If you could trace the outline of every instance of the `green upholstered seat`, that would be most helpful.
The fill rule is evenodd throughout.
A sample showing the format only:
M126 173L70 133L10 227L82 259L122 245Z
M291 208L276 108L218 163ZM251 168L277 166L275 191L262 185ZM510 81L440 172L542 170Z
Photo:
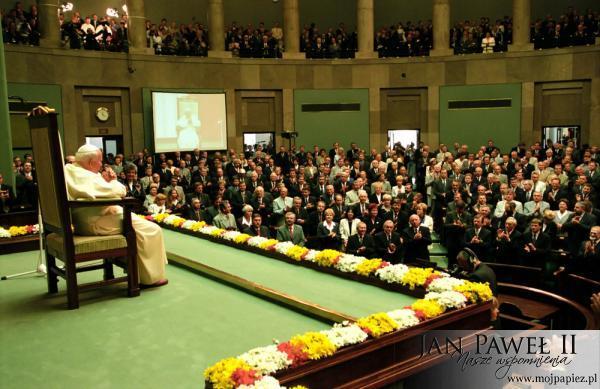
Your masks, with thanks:
M127 247L127 243L126 238L122 235L92 236L75 236L74 239L75 255L110 250ZM59 258L63 250L63 239L59 234L52 233L47 236L47 247L51 254Z

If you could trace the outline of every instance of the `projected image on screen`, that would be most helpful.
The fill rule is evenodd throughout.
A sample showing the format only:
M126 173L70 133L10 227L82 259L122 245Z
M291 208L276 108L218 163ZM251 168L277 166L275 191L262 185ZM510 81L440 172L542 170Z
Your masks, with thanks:
M225 93L216 94L153 92L152 97L153 106L154 142L156 152L189 151L197 148L203 150L221 150L226 149L226 120Z

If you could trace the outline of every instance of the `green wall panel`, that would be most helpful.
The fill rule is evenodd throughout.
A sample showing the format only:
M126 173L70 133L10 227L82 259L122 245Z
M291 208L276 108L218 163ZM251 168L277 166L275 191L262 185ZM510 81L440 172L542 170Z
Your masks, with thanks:
M311 150L313 145L317 145L328 150L334 142L339 142L347 150L351 142L355 142L362 148L369 149L369 96L368 89L332 89L304 90L300 89L294 91L294 113L295 129L299 134L296 145L304 145ZM302 112L302 105L307 103L311 104L352 103L360 103L360 111L346 111L334 112L330 111L320 112Z
M473 152L481 145L487 144L488 139L493 139L496 145L500 147L502 151L506 151L517 144L520 139L521 115L521 84L496 84L494 85L457 86L446 86L440 87L440 142L451 145L455 142L465 143L469 146L469 150ZM511 106L506 108L449 109L448 102L459 100L479 100L499 99L511 99Z

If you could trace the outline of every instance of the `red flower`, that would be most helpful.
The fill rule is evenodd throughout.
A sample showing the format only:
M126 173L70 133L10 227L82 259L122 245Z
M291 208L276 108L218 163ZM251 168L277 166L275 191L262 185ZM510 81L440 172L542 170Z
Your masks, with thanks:
M431 274L426 280L424 284L424 288L427 288L432 281L436 279L441 277L441 275L437 274Z
M29 234L33 233L33 225L27 225L26 228L27 233Z
M390 265L390 262L384 261L382 261L379 267L379 269L382 268L386 267Z
M236 386L245 385L251 385L261 377L253 370L246 370L241 368L237 368L233 373L231 378L235 382Z
M419 320L421 322L426 320L426 316L422 311L418 310L414 310L415 314Z
M146 214L145 219L149 221L154 221L153 216L151 215L147 215Z
M293 345L289 342L283 342L285 343L280 343L277 347L278 350L287 354L288 359L292 362L292 367L295 367L303 362L308 360L308 356L302 349L302 345Z

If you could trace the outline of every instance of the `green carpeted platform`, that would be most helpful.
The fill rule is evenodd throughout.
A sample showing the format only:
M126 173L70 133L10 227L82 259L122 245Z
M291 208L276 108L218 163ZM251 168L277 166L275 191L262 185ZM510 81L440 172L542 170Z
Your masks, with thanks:
M202 372L208 366L223 357L234 356L253 347L270 344L273 338L285 340L297 333L330 328L329 324L318 321L177 267L169 266L166 271L170 282L168 286L154 290L144 290L138 298L127 298L119 286L84 293L80 310L66 311L65 282L60 280L58 295L50 296L46 295L46 282L43 277L29 276L0 282L0 387L24 389L33 388L198 388L203 386ZM34 269L37 255L36 251L9 255L0 255L0 276ZM100 272L85 273L83 279L100 277Z
M163 230L167 251L227 272L276 290L351 316L359 317L382 311L389 311L409 305L417 299L413 297L338 277L311 269L293 265L277 260L169 230Z

